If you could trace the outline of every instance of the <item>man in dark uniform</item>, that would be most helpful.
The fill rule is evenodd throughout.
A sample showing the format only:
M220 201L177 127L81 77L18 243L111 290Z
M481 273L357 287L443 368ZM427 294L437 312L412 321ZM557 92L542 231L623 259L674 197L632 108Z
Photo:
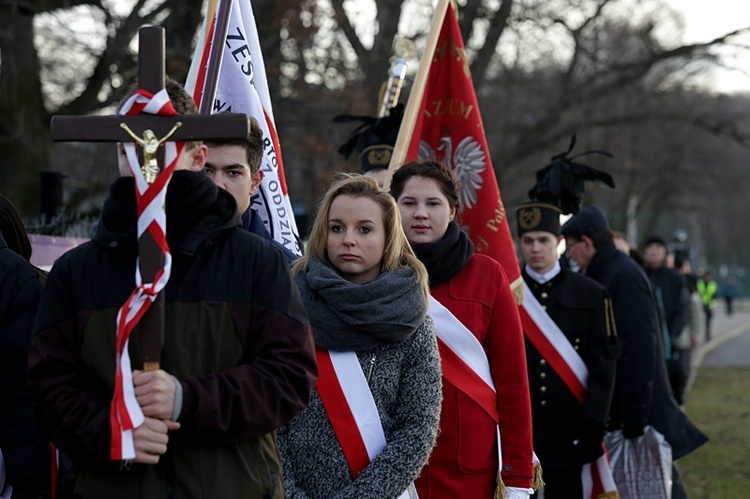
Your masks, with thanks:
M582 466L594 461L603 454L602 442L613 390L617 351L617 339L609 300L605 288L591 279L562 268L558 260L557 248L561 240L559 219L561 211L557 207L542 203L527 203L517 208L518 236L525 263L522 273L526 285L541 306L536 308L539 314L547 314L563 334L556 337L571 354L577 355L588 374L585 392L576 394L569 387L553 361L549 362L549 351L525 326L527 364L531 394L534 435L534 448L543 466L545 486L545 499L583 497ZM551 339L550 345L555 345L553 330L547 332ZM526 298L524 304L527 311L530 299ZM543 328L544 321L537 321L539 328ZM534 318L534 312L529 311L528 316Z
M591 206L586 208L565 223L561 231L566 240L566 256L578 264L581 271L603 285L611 298L617 331L622 343L622 354L617 367L617 378L608 427L609 432L621 429L625 438L632 439L643 435L645 426L649 424L662 434L672 447L673 461L688 454L708 440L688 419L671 395L663 353L663 346L658 333L656 304L649 281L644 272L634 261L615 247L606 216L599 207ZM684 490L674 467L672 498L685 498Z

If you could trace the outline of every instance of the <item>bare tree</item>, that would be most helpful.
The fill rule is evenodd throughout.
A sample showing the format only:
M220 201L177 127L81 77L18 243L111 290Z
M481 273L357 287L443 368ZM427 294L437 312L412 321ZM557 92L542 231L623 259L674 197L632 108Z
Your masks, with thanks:
M696 79L721 62L716 49L734 44L746 29L697 44L680 43L680 19L659 0L465 0L459 3L459 21L467 48L493 160L508 208L526 199L535 170L545 165L552 155L565 149L574 130L578 135L578 149L607 149L616 155L614 160L596 159L593 165L612 172L619 187L611 193L592 186L586 202L598 202L609 210L615 224L625 224L628 212L637 214L641 230L662 230L675 223L703 227L707 216L738 207L743 199L731 189L748 184L746 169L750 132L746 118L747 102L739 97L719 97L696 85ZM18 2L0 3L0 150L8 165L0 171L0 186L29 210L34 204L37 171L47 167L51 147L47 129L51 112L82 114L109 109L135 75L134 37L141 24L160 23L167 26L168 73L182 81L193 50L191 43L202 14L200 0L135 1L127 13L116 11L104 0ZM336 154L350 130L331 122L336 114L374 114L381 85L386 78L395 35L412 38L422 47L428 32L435 0L253 0L253 7L258 25L292 201L311 209L335 170L358 168ZM76 38L59 15L73 8L90 17L98 45ZM711 248L712 255L729 258L732 251ZM723 203L716 207L715 198L721 194Z

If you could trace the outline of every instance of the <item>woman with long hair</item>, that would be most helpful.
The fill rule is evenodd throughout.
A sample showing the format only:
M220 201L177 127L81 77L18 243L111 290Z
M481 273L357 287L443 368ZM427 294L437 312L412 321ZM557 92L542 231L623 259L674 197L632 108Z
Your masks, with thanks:
M399 211L393 199L369 177L341 175L333 184L324 197L314 222L305 256L296 262L292 269L310 320L317 349L319 378L309 406L290 423L278 430L278 442L282 460L286 498L385 498L408 497L413 490L413 482L428 459L437 435L441 397L440 361L432 321L426 316L428 291L426 270L411 250L402 229Z
M390 188L400 210L404 231L416 254L427 268L431 292L430 308L440 345L443 373L443 399L439 437L434 451L416 484L420 498L491 497L523 498L530 496L533 474L532 421L523 336L517 305L501 265L485 255L475 254L473 244L459 226L456 219L460 209L457 183L451 172L437 161L409 162L394 173Z

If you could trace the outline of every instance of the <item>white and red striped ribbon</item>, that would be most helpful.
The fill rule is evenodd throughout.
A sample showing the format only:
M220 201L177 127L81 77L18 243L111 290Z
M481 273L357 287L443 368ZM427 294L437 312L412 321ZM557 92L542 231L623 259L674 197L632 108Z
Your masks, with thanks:
M130 335L133 329L165 286L170 276L172 259L166 240L166 215L164 208L167 189L184 143L166 142L164 146L166 167L150 186L142 174L134 143L124 143L125 150L129 165L135 179L138 216L138 237L148 231L164 256L164 264L154 277L153 282L144 283L140 271L140 255L136 263L135 275L136 287L118 312L117 319L115 387L111 404L110 423L112 436L110 454L112 460L134 459L133 430L143 423L144 416L134 394L131 365L128 348ZM177 115L165 88L154 95L139 88L122 107L120 115L137 115L143 113L163 115Z
M613 475L608 454L605 447L604 454L597 459L592 463L585 464L582 468L581 476L583 489L583 499L596 499L606 493L610 493L617 492L617 487Z
M584 404L588 378L588 370L583 360L557 325L547 313L527 286L523 286L524 290L524 299L519 311L526 336L565 383L580 403Z
M330 422L349 465L352 476L356 479L366 466L382 452L387 443L378 410L365 376L355 352L330 351L317 347L316 353L319 369L319 375L317 388ZM418 499L417 493L412 482L396 499Z

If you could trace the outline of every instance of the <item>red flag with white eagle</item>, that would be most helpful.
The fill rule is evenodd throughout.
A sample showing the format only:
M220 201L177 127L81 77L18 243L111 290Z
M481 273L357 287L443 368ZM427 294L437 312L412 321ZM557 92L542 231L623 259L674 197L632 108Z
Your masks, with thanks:
M435 159L450 167L458 182L461 207L459 218L462 228L466 230L477 251L492 257L502 265L518 298L521 282L519 265L491 160L478 104L454 5L450 0L439 0L426 49L404 114L390 167L392 172L406 162L418 159Z
M204 21L185 87L192 94L197 103L201 103L204 89L210 87L207 77L211 73L209 53L213 49L223 49L223 56L218 59L221 67L212 69L219 73L212 113L227 111L245 113L257 120L263 133L264 141L263 160L260 168L264 175L257 195L252 199L251 207L261 218L272 237L283 246L297 255L302 255L301 246L285 179L283 161L273 114L263 58L253 12L250 0L224 0L232 3L225 36L218 40L214 40L217 26L217 1L209 2L208 13Z

